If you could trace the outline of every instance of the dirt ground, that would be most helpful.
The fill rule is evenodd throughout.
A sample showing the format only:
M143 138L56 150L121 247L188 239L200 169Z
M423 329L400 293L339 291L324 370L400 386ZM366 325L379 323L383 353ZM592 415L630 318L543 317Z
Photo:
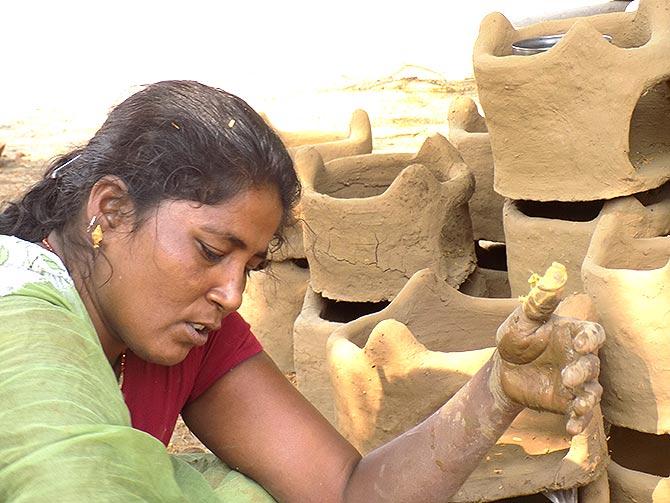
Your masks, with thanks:
M386 78L345 88L318 91L311 95L268 97L262 104L250 103L259 111L265 112L278 129L297 131L303 130L346 131L351 113L358 107L368 112L372 125L374 152L416 152L428 135L435 133L448 134L447 117L449 106L454 97L461 95L476 97L474 81L444 81L436 75L413 68L408 71L403 70ZM106 111L116 103L107 96L100 96L98 106L57 110L29 110L20 118L0 122L0 207L17 197L31 185L40 179L49 159L87 141L104 120ZM180 420L169 447L172 452L202 452L204 448ZM130 94L134 89L128 89L124 94Z

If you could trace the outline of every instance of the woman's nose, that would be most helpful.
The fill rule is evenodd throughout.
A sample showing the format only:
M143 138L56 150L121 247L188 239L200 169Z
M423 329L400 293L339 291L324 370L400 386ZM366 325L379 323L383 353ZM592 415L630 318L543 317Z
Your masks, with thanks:
M229 277L219 284L209 289L206 295L207 300L217 305L223 311L227 314L236 310L241 306L243 292L245 287L246 279L245 274L240 274L233 278Z

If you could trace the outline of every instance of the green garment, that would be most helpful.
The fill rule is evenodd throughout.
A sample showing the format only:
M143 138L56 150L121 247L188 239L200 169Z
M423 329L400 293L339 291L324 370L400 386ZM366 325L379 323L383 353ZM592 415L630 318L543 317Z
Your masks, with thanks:
M131 427L129 412L123 400L114 374L104 354L89 317L69 275L59 258L36 245L8 236L0 236L0 502L97 502L270 502L274 500L255 482L228 468L216 459L170 456L161 442L147 434Z

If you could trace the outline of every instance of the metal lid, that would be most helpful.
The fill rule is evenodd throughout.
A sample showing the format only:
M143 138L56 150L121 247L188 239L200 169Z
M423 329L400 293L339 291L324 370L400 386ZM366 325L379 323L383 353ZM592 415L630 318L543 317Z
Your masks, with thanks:
M565 35L563 33L553 35L541 36L522 40L512 43L512 55L532 55L548 51L550 49ZM611 43L613 37L603 34L604 39Z

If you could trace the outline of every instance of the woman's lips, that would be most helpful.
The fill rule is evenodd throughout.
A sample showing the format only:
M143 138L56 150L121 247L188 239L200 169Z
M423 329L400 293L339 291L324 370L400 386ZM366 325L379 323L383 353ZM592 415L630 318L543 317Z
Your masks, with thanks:
M189 337L195 346L200 346L205 345L208 339L209 332L203 325L190 323L186 323L187 330ZM196 327L199 327L202 326L202 330L197 330Z

